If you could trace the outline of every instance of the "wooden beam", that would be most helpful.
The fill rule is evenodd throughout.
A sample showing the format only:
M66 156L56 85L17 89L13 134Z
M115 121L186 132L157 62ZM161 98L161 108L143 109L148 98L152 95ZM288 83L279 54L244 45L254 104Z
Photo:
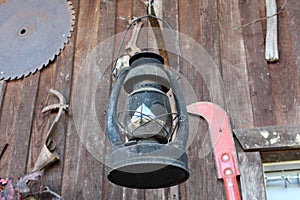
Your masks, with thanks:
M263 54L264 44L264 40L262 27L262 23L257 23L243 28L243 33L246 56L246 60L248 75L249 90L252 108L253 115L254 127L267 126L276 125L275 113L273 112L274 104L273 99L271 94L272 92L270 84L269 70ZM260 18L259 10L259 6L257 1L240 1L241 16L243 25L252 20Z
M255 199L266 200L266 194L264 184L264 177L262 176L263 172L262 164L259 152L240 152L238 153L240 165L240 178L241 186L242 194L241 192L242 198L243 199Z
M294 161L299 160L300 156L300 149L293 149L295 150L290 150L268 151L264 151L260 152L262 161L264 163L277 162Z
M291 125L289 126L276 126L260 127L245 129L234 129L234 133L240 143L242 147L245 151L264 151L275 150L296 149L300 149L300 125Z
M5 94L12 96L9 98L19 98L17 106L17 111L15 114L14 122L10 129L12 133L12 137L11 140L7 140L8 143L11 144L10 148L9 157L7 161L9 167L6 173L11 177L18 177L21 175L26 173L27 164L31 137L32 133L32 127L34 116L34 108L36 103L36 99L40 74L36 73L32 75L21 81L21 88L17 97L16 93L11 92ZM5 123L7 119L3 118L3 120ZM15 82L11 82L11 84L15 84Z

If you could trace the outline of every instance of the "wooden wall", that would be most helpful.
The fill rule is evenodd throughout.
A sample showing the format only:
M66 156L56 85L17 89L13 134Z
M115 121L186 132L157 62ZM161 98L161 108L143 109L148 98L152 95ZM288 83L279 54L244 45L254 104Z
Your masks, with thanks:
M159 12L163 18L169 22L174 29L191 37L203 46L213 59L220 70L224 87L223 102L219 102L229 113L233 128L244 128L277 125L291 125L300 123L299 107L300 105L299 92L300 46L299 38L300 32L299 12L300 6L300 0L287 0L284 11L278 15L279 29L279 46L280 60L275 63L267 63L264 58L264 44L266 28L266 21L262 20L249 26L238 28L242 25L256 20L265 17L265 0L259 0L154 0L159 2ZM18 177L25 173L30 172L41 149L48 130L55 117L55 113L41 114L41 108L57 101L49 92L50 88L58 90L66 97L68 102L72 102L72 92L74 87L74 80L87 53L107 38L117 33L124 31L127 25L127 19L147 14L141 0L72 0L76 13L76 22L75 29L69 42L59 56L44 69L24 79L0 83L0 103L1 107L0 122L0 142L9 144L0 161L0 177ZM205 157L199 160L199 152L207 131L199 131L188 152L191 177L187 182L177 187L155 190L139 190L123 188L110 183L106 177L105 166L94 158L86 149L78 136L72 116L72 106L68 115L64 115L60 121L55 137L57 144L56 150L60 157L60 161L46 170L42 180L42 185L47 186L67 199L146 199L210 199L224 199L223 184L218 181L212 152ZM261 173L260 153L245 153L239 147L239 156L242 168L241 182L249 184L241 187L244 199L265 199L263 191L261 180L255 173ZM195 73L189 66L185 65L183 71L184 76L188 80L196 92L199 101L210 101L207 87L199 73ZM251 169L244 165L245 159L253 165ZM277 0L278 7L284 4L284 0ZM102 103L106 105L107 96L103 96ZM199 125L205 130L205 123L201 121ZM108 48L108 52L114 52ZM108 89L110 84L106 82Z

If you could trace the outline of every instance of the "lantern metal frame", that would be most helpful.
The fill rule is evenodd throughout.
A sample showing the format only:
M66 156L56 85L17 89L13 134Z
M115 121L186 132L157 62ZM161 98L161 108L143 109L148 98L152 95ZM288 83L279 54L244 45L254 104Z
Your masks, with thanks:
M120 134L122 131L118 125L117 112L117 106L120 93L122 86L127 75L132 68L130 67L126 67L121 69L112 89L106 115L106 133L112 147L112 151L108 161L109 162L108 179L112 182L122 186L134 188L140 188L147 189L169 187L183 182L187 180L189 176L187 161L187 156L185 152L189 129L187 113L185 102L176 78L173 74L170 69L163 69L167 74L174 97L178 116L177 132L174 140L166 144L156 143L125 143Z
M186 105L177 80L180 76L183 64L182 60L182 55L176 35L171 27L166 21L151 14L151 0L149 0L148 11L148 15L136 18L128 25L125 31L118 50L117 57L112 69L112 74L117 78L112 88L106 114L106 133L111 145L111 154L108 158L108 179L112 182L118 185L132 188L149 189L169 187L179 184L185 181L189 178L188 163L186 152L186 146L188 138L189 128ZM151 18L160 21L171 30L172 36L175 41L175 45L179 56L179 66L178 64L179 77L175 77L170 69L163 67L164 70L170 83L177 113L177 122L175 127L177 131L173 141L169 141L165 144L157 142L143 142L139 143L134 141L124 142L121 136L122 131L118 124L117 104L122 86L127 75L132 69L130 66L121 68L120 72L117 71L117 62L124 44L126 35L133 24L145 18ZM133 56L138 57L141 54ZM171 137L174 133L174 132L171 133Z

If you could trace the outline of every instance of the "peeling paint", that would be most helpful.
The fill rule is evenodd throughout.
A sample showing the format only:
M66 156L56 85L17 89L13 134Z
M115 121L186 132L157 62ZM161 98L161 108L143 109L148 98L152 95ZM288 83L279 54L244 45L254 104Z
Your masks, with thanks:
M296 139L296 143L300 145L300 134L297 134L296 138L294 139Z
M267 140L266 139L265 146L269 146L270 142Z
M280 135L277 136L277 137L270 139L270 143L273 144L280 142ZM273 132L273 134L274 134L274 133Z
M260 132L263 137L267 139L269 136L269 132L265 130Z

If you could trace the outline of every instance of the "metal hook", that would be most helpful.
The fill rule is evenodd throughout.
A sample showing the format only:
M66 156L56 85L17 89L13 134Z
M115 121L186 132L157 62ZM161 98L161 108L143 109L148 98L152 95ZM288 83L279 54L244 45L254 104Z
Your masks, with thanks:
M57 110L58 108L58 112L47 134L46 140L40 153L33 169L33 171L40 170L54 162L58 160L60 160L59 159L58 155L54 152L56 145L55 141L51 139L51 137L54 131L57 127L59 121L63 112L63 111L67 111L69 109L69 105L66 104L66 100L62 94L56 90L50 89L50 92L58 97L60 102L56 104L50 105L43 108L42 111L44 113L48 111Z
M47 147L50 146L51 142L52 143L54 142L50 140L50 138L52 134L54 129L56 129L58 121L59 121L63 112L64 111L68 111L69 107L70 106L66 104L66 100L63 95L59 92L53 89L50 89L50 93L51 93L57 96L59 100L59 103L54 104L47 106L42 109L42 113L44 113L50 111L57 110L58 108L58 112L55 119L52 124L47 134L46 145Z

